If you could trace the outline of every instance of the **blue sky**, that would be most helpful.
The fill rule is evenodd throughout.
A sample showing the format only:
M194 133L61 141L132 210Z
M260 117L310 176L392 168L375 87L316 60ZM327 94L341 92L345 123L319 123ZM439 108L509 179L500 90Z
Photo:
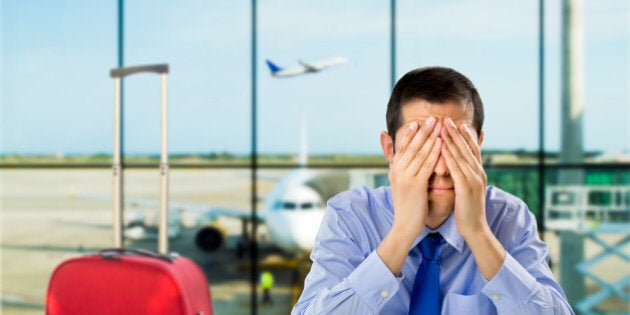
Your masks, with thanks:
M301 111L307 114L310 153L379 153L378 135L385 127L384 115L390 89L389 34L389 1L276 1L258 1L258 77L259 149L262 153L295 153L299 147L299 127ZM117 65L117 30L116 1L0 1L1 36L0 49L0 153L108 153L112 151L113 84L107 73ZM156 1L125 1L125 65L169 63L169 146L172 153L230 152L247 154L250 148L250 1ZM397 77L419 66L444 65L461 71L476 83L486 107L485 149L538 149L537 1L413 1L397 1ZM585 87L584 144L585 150L630 151L630 2L584 0ZM152 75L141 75L125 80L125 151L131 153L153 153L159 151L159 79ZM548 1L546 8L546 149L557 150L559 146L560 118L560 1ZM286 79L271 78L263 60L268 57L282 66L334 56L347 57L349 63L312 75Z

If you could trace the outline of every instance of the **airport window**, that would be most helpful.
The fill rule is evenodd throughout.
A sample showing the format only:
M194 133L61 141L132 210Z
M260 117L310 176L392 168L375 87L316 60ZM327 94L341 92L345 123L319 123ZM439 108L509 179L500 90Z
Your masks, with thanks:
M562 1L511 2L483 0L461 2L393 1L257 1L257 69L252 69L251 1L106 1L56 0L33 3L26 1L2 1L0 5L0 165L2 312L28 315L44 313L46 284L55 266L68 259L111 247L113 86L109 71L115 67L168 63L168 118L170 202L181 211L173 212L170 249L194 260L207 276L216 314L289 313L300 289L299 270L271 266L276 286L271 291L273 304L263 306L259 275L251 275L251 258L260 272L269 260L297 256L280 248L285 244L264 220L270 217L266 209L306 216L319 214L330 197L351 185L388 186L388 165L379 146L379 133L386 128L384 114L393 83L411 68L434 65L450 66L470 77L480 92L486 111L482 156L488 182L523 199L538 221L542 239L548 244L554 277L579 280L561 283L580 313L626 312L630 305L618 291L604 289L601 282L628 278L625 257L598 245L623 247L630 210L630 37L629 2L581 0L582 60L577 66L583 81L580 132L582 161L563 162L563 39ZM156 225L159 206L160 79L150 73L125 78L123 88L125 247L156 249ZM321 181L309 180L322 202L291 202L270 196L282 181L297 175L312 176L309 172L329 174ZM544 4L543 70L539 69L539 2ZM252 83L256 85L257 130L251 130ZM252 184L252 138L257 139L257 183ZM395 42L393 51L390 24L392 3L396 5ZM575 240L584 253L565 248L561 239ZM608 298L593 304L592 292L605 292ZM300 75L284 76L277 70L296 68ZM335 64L322 70L315 66L323 60ZM579 262L592 269L573 268ZM567 178L580 178L570 185ZM258 211L253 217L252 200Z

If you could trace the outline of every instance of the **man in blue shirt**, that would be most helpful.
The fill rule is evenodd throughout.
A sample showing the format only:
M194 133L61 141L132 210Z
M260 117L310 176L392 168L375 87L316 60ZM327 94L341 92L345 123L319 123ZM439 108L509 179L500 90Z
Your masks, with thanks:
M302 294L292 313L297 314L408 314L417 273L423 260L419 244L430 234L440 237L437 261L439 266L439 304L437 312L444 314L574 314L549 268L547 246L538 238L535 219L523 201L495 187L488 186L481 160L480 146L483 140L482 128L484 117L483 105L476 89L468 78L450 68L432 67L413 70L401 78L395 86L388 104L386 116L388 131L381 134L381 146L388 161L390 186L373 189L362 187L339 194L330 200L311 255L313 263Z

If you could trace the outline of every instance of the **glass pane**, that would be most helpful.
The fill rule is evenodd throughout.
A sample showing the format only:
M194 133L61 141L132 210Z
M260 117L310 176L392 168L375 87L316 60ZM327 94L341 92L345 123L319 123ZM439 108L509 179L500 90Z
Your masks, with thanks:
M191 258L202 267L208 277L215 313L248 314L250 309L251 276L250 272L249 245L245 240L251 230L251 223L244 227L238 217L250 218L250 171L246 168L248 160L241 157L250 153L250 101L251 97L250 60L250 6L248 1L213 2L193 1L176 2L162 1L127 1L125 8L125 65L168 63L170 68L168 79L169 123L169 153L184 156L183 163L204 163L217 160L230 162L234 156L246 167L239 169L180 169L172 167L170 196L173 208L181 210L182 235L172 242L172 250ZM160 143L159 82L151 76L137 76L125 80L126 130L126 149L129 154L157 154ZM152 183L147 180L134 183L132 178L125 179L128 185L139 188L137 198L158 200L157 172L139 172L154 179L151 194L143 193ZM137 246L151 246L150 242L141 242ZM231 214L217 216L218 211L225 211ZM215 251L205 251L200 248L208 249L218 247Z
M168 80L169 120L169 152L177 153L219 154L225 152L233 154L247 154L250 150L250 21L249 1L214 2L194 1L177 2L161 1L127 1L125 8L125 66L161 63L169 63L170 69ZM159 81L152 76L142 75L125 80L125 125L126 149L130 154L135 153L159 152Z
M116 64L116 3L90 3L79 1L48 1L38 4L36 10L33 3L9 1L2 3L2 65L0 69L2 77L2 105L0 149L3 154L55 154L61 156L85 152L109 152L111 148L113 85L109 75L109 69Z
M630 149L630 97L628 93L630 82L630 39L627 35L629 24L628 14L630 4L623 1L583 1L582 12L577 16L582 18L583 75L584 79L583 83L584 89L580 91L584 101L583 106L582 133L584 150L589 153L587 157L591 157L600 162L613 162L623 158ZM561 2L551 1L546 4L546 115L546 148L550 151L560 150L561 117L560 113L562 96L561 81L561 49L562 29Z
M0 118L0 152L3 162L27 161L38 155L47 155L46 162L59 162L74 154L111 152L112 104L113 85L109 76L109 70L116 62L116 13L115 2L53 1L28 2L18 1L3 1L0 10L1 31L0 88L1 113ZM102 208L102 202L88 198L79 198L78 194L109 198L111 191L111 171L89 170L75 173L64 170L0 170L0 193L2 258L2 314L43 314L48 282L55 267L66 259L111 246L111 207ZM21 158L8 158L19 153Z
M312 155L331 154L380 153L379 134L385 125L384 113L389 91L389 6L387 2L369 2L351 1L342 3L331 1L320 2L302 1L265 1L260 3L259 46L259 98L260 120L259 135L261 152L297 155L303 142L307 143L307 150ZM263 60L267 59L284 68L298 67L300 63L313 64L336 57L343 57L349 61L317 72L291 77L273 77ZM305 141L301 141L301 125L305 126Z
M537 5L533 2L507 1L470 1L462 2L398 1L398 50L397 73L399 77L413 68L428 66L444 66L454 68L472 80L478 90L484 105L486 118L484 124L485 135L483 146L484 150L536 150L538 146L538 32Z

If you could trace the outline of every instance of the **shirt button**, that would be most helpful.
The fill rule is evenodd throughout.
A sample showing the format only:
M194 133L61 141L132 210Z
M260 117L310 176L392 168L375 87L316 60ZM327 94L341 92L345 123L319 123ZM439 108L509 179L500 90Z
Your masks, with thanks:
M491 297L494 301L498 301L500 299L499 295L495 294L494 293Z
M389 294L387 290L383 290L380 292L380 296L383 298L389 297L388 296Z

